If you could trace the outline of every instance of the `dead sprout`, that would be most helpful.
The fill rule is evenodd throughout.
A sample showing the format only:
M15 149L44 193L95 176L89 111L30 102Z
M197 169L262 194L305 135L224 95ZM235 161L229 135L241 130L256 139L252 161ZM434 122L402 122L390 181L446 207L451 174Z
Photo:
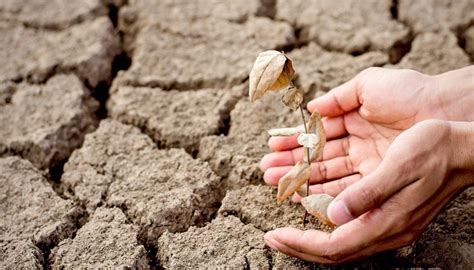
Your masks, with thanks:
M282 128L272 129L267 132L272 136L289 136L298 135L297 142L305 148L305 156L303 160L298 162L289 172L280 179L278 187L277 202L280 203L296 192L307 197L302 200L302 204L306 210L303 222L305 225L306 217L308 212L317 217L327 224L328 220L326 214L322 215L320 211L322 209L326 210L328 207L314 205L320 202L328 202L315 199L314 195L310 195L309 188L309 182L311 170L311 161L318 159L321 155L326 141L326 137L320 116L315 110L311 115L307 123L302 106L303 98L303 94L292 82L295 73L292 62L285 54L274 50L269 50L259 54L249 75L249 93L250 101L254 102L268 92L286 89L286 91L282 97L283 104L293 110L297 110L299 108L303 122L303 128Z

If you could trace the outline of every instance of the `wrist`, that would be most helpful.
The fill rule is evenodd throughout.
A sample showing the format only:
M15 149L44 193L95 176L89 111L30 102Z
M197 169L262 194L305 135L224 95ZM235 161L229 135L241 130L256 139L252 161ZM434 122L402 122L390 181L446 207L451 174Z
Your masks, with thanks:
M452 170L466 171L469 172L474 173L474 122L449 122L451 131L450 134L450 163ZM474 177L472 177L466 181L468 181L467 185L474 185Z
M427 94L426 98L429 100L430 117L450 121L474 121L474 65L460 69L451 71L438 75L430 76Z

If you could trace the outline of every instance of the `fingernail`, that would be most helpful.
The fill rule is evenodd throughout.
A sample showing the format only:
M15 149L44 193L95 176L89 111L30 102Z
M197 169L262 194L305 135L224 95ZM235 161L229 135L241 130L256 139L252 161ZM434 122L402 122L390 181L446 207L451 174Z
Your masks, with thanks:
M346 205L343 200L336 200L329 205L327 212L329 218L334 224L339 225L346 223L354 219L350 213Z

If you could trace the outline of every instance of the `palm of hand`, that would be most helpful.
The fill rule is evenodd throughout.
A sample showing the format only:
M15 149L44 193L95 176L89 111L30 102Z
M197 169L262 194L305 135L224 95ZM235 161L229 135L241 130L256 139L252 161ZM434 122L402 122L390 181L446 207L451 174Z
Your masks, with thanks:
M335 196L347 187L373 171L380 163L387 149L395 138L402 132L389 124L375 123L365 118L356 110L338 118L324 120L332 127L338 126L332 130L338 130L339 135L328 130L329 140L323 152L322 158L312 164L312 172L310 182L315 185L310 186L311 193L324 193ZM297 147L296 137L272 138L269 144L272 149L278 151L265 156L260 165L265 172L265 181L271 185L277 185L280 178L297 162L303 158L303 147ZM342 138L338 136L343 132ZM295 197L296 201L300 197Z
M323 120L328 140L321 159L312 164L311 183L316 184L311 187L312 193L326 193L334 196L350 185L377 168L391 142L404 130L412 126L425 113L422 105L426 96L423 90L426 84L426 75L410 70L391 70L372 68L361 73L352 80L342 85L324 97L308 104L310 111L317 109L319 113L328 117ZM268 185L277 185L280 178L289 171L291 167L303 157L303 149L296 143L296 137L271 138L269 142L270 148L275 152L263 157L260 168L265 172L264 179Z
M316 193L326 193L330 195L335 196L351 184L374 171L378 167L391 143L402 131L395 128L388 124L375 123L362 117L358 111L354 111L344 116L344 124L347 131L347 136L336 140L340 140L345 149L343 154L346 154L348 162L344 163L345 168L341 167L333 168L341 173L341 178L337 179L323 179L329 182L312 186L312 191ZM327 161L323 158L322 163ZM347 174L342 175L342 171Z

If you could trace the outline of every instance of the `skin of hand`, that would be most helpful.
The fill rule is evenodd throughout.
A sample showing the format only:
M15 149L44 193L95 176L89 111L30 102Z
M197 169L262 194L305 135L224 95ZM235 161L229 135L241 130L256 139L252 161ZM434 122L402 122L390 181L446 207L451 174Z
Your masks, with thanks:
M309 261L324 263L340 263L368 256L381 251L395 248L410 244L421 233L440 210L462 189L474 183L474 160L472 153L474 142L474 124L467 122L451 122L439 120L425 120L403 132L392 142L380 164L376 169L365 177L343 190L330 205L328 211L329 217L335 224L343 224L330 233L314 230L303 231L292 228L282 228L266 233L265 238L267 245L289 255ZM462 151L467 146L472 149Z
M346 187L357 181L375 169L380 162L386 150L395 137L407 128L420 121L428 119L435 119L463 121L474 121L474 94L474 65L435 76L425 75L415 71L378 68L368 68L346 83L332 90L327 94L310 102L307 107L309 111L317 110L324 117L323 121L328 141L319 162L313 163L310 180L312 193L325 193L335 196ZM263 157L259 167L265 172L264 179L267 184L276 186L280 178L288 172L294 164L303 158L304 150L297 143L297 136L289 137L272 137L269 141L270 148L275 151ZM294 200L299 201L301 197L295 196Z
M431 77L412 70L396 70L377 68L369 68L360 73L353 79L308 104L309 111L317 110L324 117L323 121L328 141L318 162L312 164L310 183L320 183L311 187L311 193L325 193L335 196L346 187L357 181L375 169L378 165L391 142L404 130L430 114L428 101L430 94ZM295 163L303 158L304 150L298 144L295 136L289 137L272 137L269 141L270 148L275 151L263 157L260 166L264 173L264 179L267 184L275 186L281 177L288 172Z
M348 82L334 89L324 96L309 103L308 107L310 111L317 109L319 113L326 117L324 123L327 135L329 140L324 150L322 159L312 164L311 183L317 183L311 187L311 193L326 193L336 196L347 188L368 177L380 168L382 160L394 139L412 125L425 119L434 118L444 119L448 118L472 120L474 116L471 110L467 110L474 100L469 94L472 89L453 85L451 78L455 77L459 80L471 79L470 86L474 85L474 67L470 67L436 76L429 76L410 70L392 70L377 68L367 69ZM276 185L280 177L286 173L296 161L302 159L303 150L297 146L296 137L274 137L269 142L270 147L277 151L262 158L261 167L265 172L264 178L268 185ZM355 258L393 247L404 245L398 238L389 245L379 245L366 251L349 256L347 251L333 254L326 252L313 254L320 255L320 259L300 258L325 262L339 262L339 256ZM363 213L351 213L349 217L342 215L348 209L334 203L329 210L331 219L337 224L344 223ZM456 103L456 99L443 97L443 88L455 89L450 95L462 97L469 96L472 98L463 100L464 107ZM289 236L288 231L277 231L269 233L266 237L270 246L276 247L273 236ZM468 177L470 174L455 173L443 177L455 179ZM366 243L351 246L360 251ZM411 237L403 236L412 241L414 233L409 233ZM419 223L423 229L427 223ZM433 219L423 217L423 221ZM357 235L358 231L348 231ZM398 194L398 190L389 194ZM379 205L372 203L373 208ZM374 201L380 204L384 201ZM342 250L344 245L340 243Z

